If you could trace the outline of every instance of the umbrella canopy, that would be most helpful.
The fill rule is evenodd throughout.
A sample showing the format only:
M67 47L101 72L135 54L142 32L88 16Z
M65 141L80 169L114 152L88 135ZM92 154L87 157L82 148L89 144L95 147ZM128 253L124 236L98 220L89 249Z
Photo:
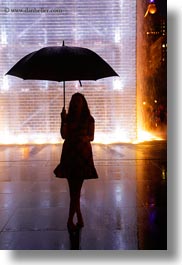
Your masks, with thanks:
M39 50L31 53L27 55L17 62L6 74L15 76L24 79L44 80L59 81L88 80L95 80L111 76L118 76L118 74L114 71L110 65L97 54L88 48L64 46L64 41L62 46L46 47ZM65 89L65 83L64 86Z

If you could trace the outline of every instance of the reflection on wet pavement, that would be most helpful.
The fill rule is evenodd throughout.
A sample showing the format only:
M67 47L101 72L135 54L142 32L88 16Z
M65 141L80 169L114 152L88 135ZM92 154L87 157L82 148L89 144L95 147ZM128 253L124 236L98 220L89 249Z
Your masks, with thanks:
M166 142L151 142L137 145L128 144L108 145L101 145L93 144L94 161L99 175L99 180L86 180L83 185L81 203L85 226L81 231L70 235L67 230L66 223L68 212L69 199L68 188L66 180L56 179L52 172L59 160L62 146L56 145L0 146L0 249L50 249L113 250L161 249L167 249L167 178L166 149Z

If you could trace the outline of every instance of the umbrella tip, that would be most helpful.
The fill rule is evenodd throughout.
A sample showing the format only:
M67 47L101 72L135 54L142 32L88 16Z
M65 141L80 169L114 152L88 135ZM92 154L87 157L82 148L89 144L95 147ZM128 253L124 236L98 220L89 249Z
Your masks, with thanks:
M64 39L62 45L62 46L66 46L64 44Z

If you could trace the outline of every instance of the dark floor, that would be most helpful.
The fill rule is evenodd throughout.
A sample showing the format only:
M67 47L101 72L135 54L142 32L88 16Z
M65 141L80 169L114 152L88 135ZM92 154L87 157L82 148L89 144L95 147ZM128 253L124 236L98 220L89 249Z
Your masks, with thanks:
M66 225L69 201L68 185L65 179L56 179L53 175L52 171L59 161L62 145L0 146L0 249L42 249L59 250L63 249L100 250L114 250L167 249L167 181L166 142L161 141L157 142L151 142L135 145L130 144L104 145L93 144L94 161L99 175L99 180L86 180L83 185L81 202L85 225L80 233L69 235Z

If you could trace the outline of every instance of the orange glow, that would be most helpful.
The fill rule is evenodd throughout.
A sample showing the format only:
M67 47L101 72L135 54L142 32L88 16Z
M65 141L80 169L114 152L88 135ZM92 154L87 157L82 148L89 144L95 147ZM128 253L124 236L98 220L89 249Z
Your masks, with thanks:
M128 143L135 144L140 143L145 141L164 140L163 138L159 137L152 133L141 129L139 130L138 131L138 135L137 139L129 139L127 136L127 132L121 129L117 130L111 134L97 133L95 135L94 143L102 144L123 143ZM0 136L0 144L3 145L8 145L12 144L19 145L34 144L38 145L45 144L57 144L63 142L63 140L59 137L49 134L48 135L44 134L36 134L32 135L22 134L14 136L14 137L7 134L7 135Z
M147 141L151 141L158 140L156 141L164 140L164 139L150 132L143 130L139 130L138 132L138 136L136 141L133 143L137 143L135 144Z
M27 146L22 146L21 151L23 160L24 159L28 159L30 154L30 148Z
M148 8L149 10L150 15L151 14L155 14L157 10L156 6L153 2L152 4L149 4Z
M144 16L145 18L148 14L148 13L152 14L152 15L156 13L157 11L156 5L154 3L150 3L152 4L149 4L146 12Z

